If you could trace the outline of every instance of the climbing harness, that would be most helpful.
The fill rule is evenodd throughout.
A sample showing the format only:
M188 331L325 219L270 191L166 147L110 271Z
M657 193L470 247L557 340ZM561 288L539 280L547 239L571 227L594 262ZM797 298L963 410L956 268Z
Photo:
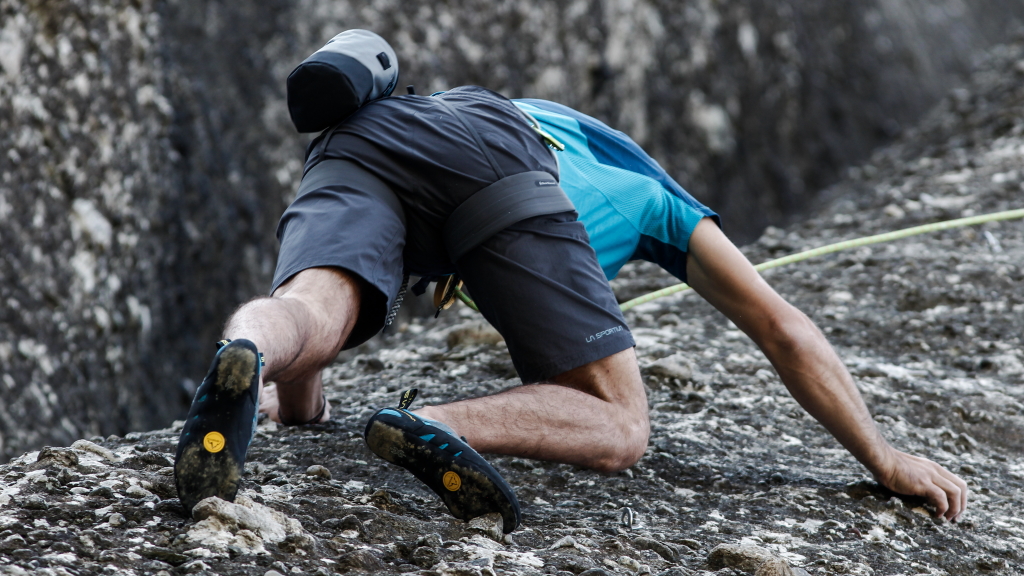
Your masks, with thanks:
M938 222L870 236L853 239L803 251L792 255L768 261L754 267L758 272L849 249L875 244L889 242L921 234L965 227L990 222L1020 219L1024 219L1024 208L1005 211ZM621 304L619 309L626 311L636 306L667 296L689 290L690 286L685 283L680 283L630 300ZM457 297L474 310L480 311L472 300L458 288L455 293Z

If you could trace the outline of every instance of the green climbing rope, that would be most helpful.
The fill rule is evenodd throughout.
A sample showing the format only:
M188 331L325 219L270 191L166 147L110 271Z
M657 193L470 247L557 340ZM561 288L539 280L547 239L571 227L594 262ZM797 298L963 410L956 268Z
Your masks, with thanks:
M755 266L757 272L799 262L828 254L869 245L888 242L916 235L970 226L989 222L1018 219L1024 219L1024 209L1011 210L939 222L876 235L858 238L823 246L765 262ZM688 290L691 287L683 282L636 298L621 304L620 309L624 311L656 299ZM456 296L473 309L479 311L474 302L459 289Z

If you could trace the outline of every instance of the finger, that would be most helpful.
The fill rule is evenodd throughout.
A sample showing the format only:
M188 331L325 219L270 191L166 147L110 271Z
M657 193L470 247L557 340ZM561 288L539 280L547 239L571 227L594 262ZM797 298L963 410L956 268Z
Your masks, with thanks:
M957 519L961 516L966 509L968 500L969 489L967 485L964 481L957 478L959 482L957 483L961 490L960 501L961 506L956 518Z
M950 520L955 520L965 511L967 504L969 489L965 481L959 477L940 466L938 468L943 478L955 485L959 492L956 497L955 501L951 500L951 508L955 508L955 513Z
M936 510L936 516L943 517L949 508L946 493L936 485L933 484L925 489L925 496L931 505L932 503Z
M948 508L944 515L947 520L951 520L957 516L962 509L961 502L961 497L962 491L957 484L941 476L932 480L944 493L946 497Z

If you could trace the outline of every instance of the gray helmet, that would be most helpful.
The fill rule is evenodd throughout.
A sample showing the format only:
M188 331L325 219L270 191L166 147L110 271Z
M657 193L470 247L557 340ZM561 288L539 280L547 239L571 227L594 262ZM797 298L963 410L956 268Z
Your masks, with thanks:
M390 95L397 83L399 71L397 57L391 46L380 36L367 30L353 29L339 34L295 68L287 79L287 100L291 119L299 132L314 132L322 130L343 120L364 104Z

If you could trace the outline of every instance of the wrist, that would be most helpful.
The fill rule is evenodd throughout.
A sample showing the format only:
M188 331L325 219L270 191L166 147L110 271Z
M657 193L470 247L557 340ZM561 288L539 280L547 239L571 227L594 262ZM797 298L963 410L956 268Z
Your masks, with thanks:
M887 486L895 473L897 459L897 451L883 440L881 449L876 452L869 461L862 462L871 473L877 482Z

